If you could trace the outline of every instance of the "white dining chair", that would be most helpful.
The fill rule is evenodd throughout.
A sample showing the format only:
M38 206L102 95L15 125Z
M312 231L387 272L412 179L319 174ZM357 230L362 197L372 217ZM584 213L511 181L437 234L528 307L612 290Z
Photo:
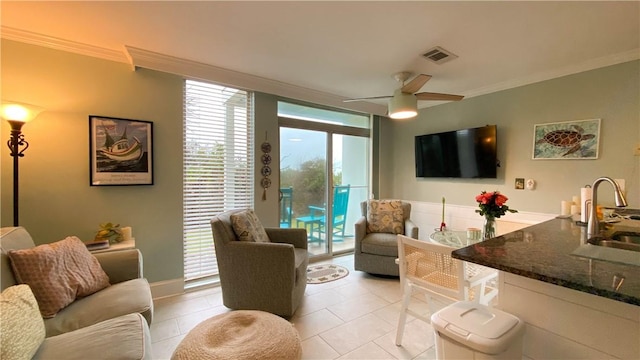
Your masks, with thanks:
M451 253L456 248L433 244L423 241L410 238L402 235L398 235L398 262L403 298L396 336L396 345L401 346L407 314L430 323L430 318L409 309L411 298L415 293L420 293L425 296L431 314L435 313L434 298L446 304L461 300L475 301L488 306L497 294L497 289L486 284L497 277L497 272L492 269L481 267L452 258Z

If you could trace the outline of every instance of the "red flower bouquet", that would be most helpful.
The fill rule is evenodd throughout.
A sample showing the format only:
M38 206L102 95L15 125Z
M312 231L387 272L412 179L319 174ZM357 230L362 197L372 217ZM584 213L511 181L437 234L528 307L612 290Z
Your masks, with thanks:
M501 194L498 191L490 192L483 191L475 198L479 205L479 209L475 211L485 218L482 234L482 238L486 240L494 237L497 235L495 219L500 217L508 212L514 213L518 210L511 209L505 204L508 199L505 195Z
M517 210L508 208L510 207L504 203L509 199L504 195L497 191L491 192L482 191L479 195L475 198L479 205L480 210L474 210L482 216L494 218L499 218L507 212L516 213Z

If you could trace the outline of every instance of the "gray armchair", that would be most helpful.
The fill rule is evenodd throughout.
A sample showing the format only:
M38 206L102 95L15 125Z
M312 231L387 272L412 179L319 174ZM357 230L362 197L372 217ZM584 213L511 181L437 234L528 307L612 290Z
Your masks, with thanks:
M264 228L271 242L258 242L238 241L231 222L231 215L243 210L231 210L215 216L211 222L224 305L229 308L243 310L260 310L286 317L292 316L302 300L306 287L306 270L308 263L307 240L306 229Z
M354 269L374 274L395 276L399 276L399 268L395 261L398 257L398 248L397 235L390 233L367 233L367 201L361 202L362 217L357 220L355 226ZM418 227L410 220L411 208L411 204L403 201L402 204L404 223L404 235L418 240Z

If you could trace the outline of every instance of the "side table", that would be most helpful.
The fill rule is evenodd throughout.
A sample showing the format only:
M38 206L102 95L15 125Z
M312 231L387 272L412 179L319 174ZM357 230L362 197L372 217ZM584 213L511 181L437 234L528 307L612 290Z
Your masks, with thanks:
M130 238L132 239L113 244L110 245L109 248L94 250L90 250L91 253L101 253L106 252L119 251L129 249L134 249L135 247L135 238Z

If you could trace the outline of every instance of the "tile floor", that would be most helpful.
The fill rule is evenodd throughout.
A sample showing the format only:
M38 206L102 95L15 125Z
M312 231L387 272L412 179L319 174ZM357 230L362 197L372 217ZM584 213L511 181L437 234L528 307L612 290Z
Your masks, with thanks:
M341 265L349 269L350 273L346 278L323 284L308 284L302 304L290 320L298 331L302 340L303 359L435 359L434 336L432 326L408 315L402 347L394 345L401 298L399 279L376 277L353 269L353 256L349 255L326 261ZM217 287L187 293L182 295L156 300L154 318L151 330L154 355L157 359L169 359L174 349L187 333L200 322L210 317L231 311L222 304L221 289ZM429 313L427 303L415 298L410 305L413 310L425 315Z
M354 237L350 235L346 235L341 241L334 241L333 246L333 250L334 254L339 253L345 251L353 251L355 241ZM315 255L321 255L327 253L326 246L325 242L318 243L317 241L313 243L309 243L309 249L310 254Z

